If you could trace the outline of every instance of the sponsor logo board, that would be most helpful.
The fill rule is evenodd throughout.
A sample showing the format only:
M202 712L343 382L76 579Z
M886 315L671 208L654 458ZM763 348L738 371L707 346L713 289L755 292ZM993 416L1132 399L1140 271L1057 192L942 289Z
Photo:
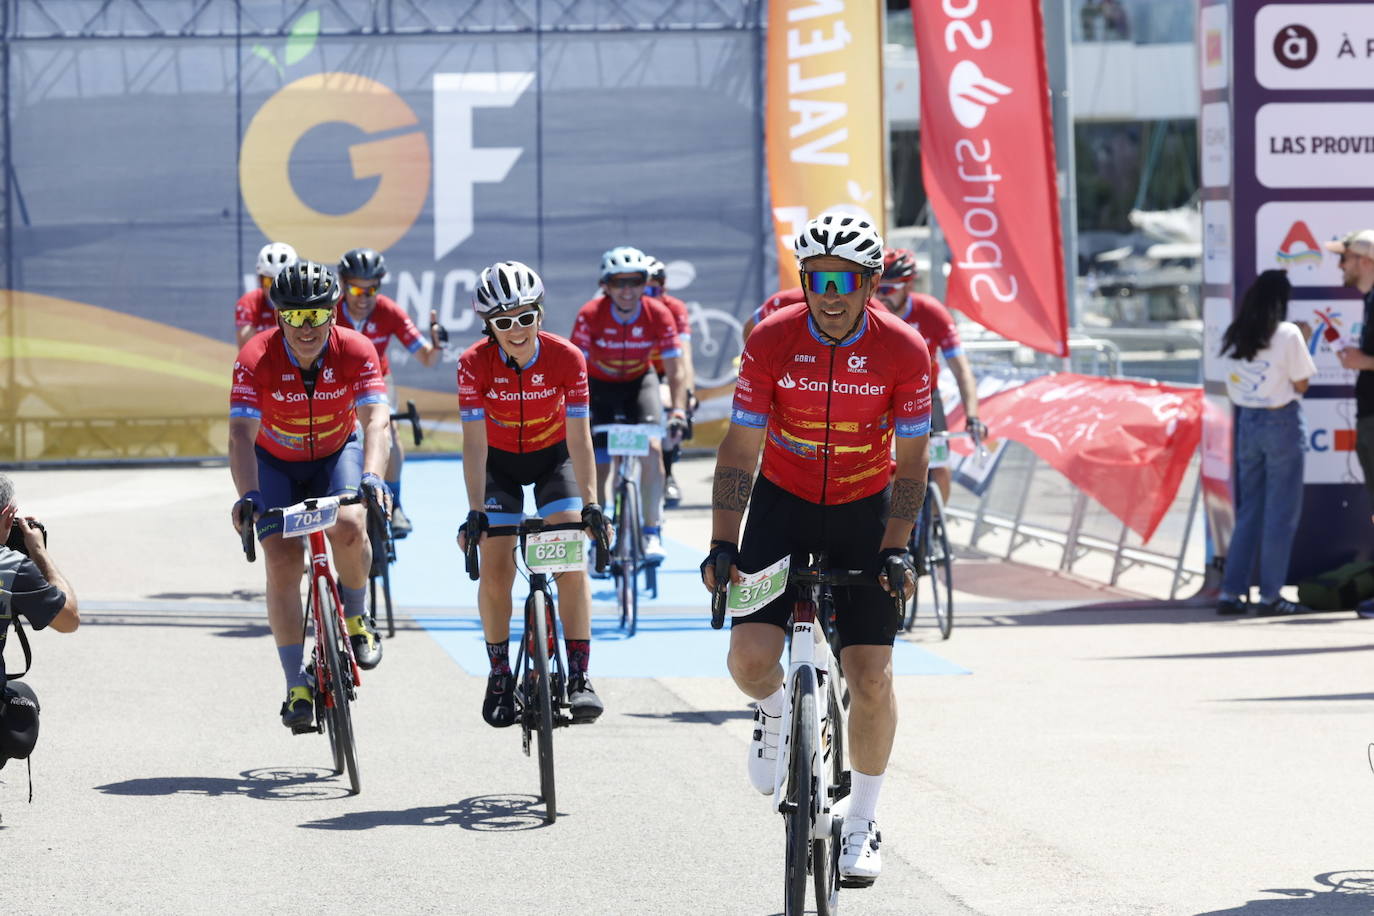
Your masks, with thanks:
M1348 346L1357 347L1363 328L1362 302L1357 300L1291 300L1288 307L1288 320L1307 324L1311 331L1307 346L1317 368L1317 373L1311 380L1312 385L1354 385L1357 372L1342 368L1337 355L1339 350Z
M1202 90L1215 90L1227 88L1229 80L1229 43L1228 12L1226 5L1218 4L1201 8L1199 21L1200 51L1200 82Z
M1256 178L1269 188L1297 188L1368 187L1374 174L1374 103L1338 103L1326 101L1318 103L1275 103L1262 106L1257 113L1255 138Z
M1204 245L1204 257L1203 272L1204 282L1212 284L1226 284L1231 281L1233 260L1232 245L1232 219L1231 202L1224 200L1209 200L1202 203Z
M1255 78L1260 85L1272 90L1335 89L1366 88L1374 84L1374 4L1289 3L1264 5L1256 15L1254 24Z
M1231 164L1232 150L1230 124L1230 107L1228 102L1220 101L1201 105L1199 127L1201 134L1201 174L1203 187L1225 187L1231 183Z
M1293 286L1341 287L1343 282L1336 256L1322 249L1323 242L1342 237L1352 231L1374 225L1374 204L1367 202L1333 201L1305 201L1301 202L1271 202L1261 205L1256 214L1256 271L1277 268L1287 269Z

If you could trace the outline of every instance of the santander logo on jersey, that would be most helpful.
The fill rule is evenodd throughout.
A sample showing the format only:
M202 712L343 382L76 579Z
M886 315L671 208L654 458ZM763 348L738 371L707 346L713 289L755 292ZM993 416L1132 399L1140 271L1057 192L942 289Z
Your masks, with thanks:
M803 377L796 380L791 379L790 373L786 373L777 383L777 387L785 389L799 389L803 391L868 396L880 396L886 394L887 386L879 384L866 383L855 383L840 381L814 380Z

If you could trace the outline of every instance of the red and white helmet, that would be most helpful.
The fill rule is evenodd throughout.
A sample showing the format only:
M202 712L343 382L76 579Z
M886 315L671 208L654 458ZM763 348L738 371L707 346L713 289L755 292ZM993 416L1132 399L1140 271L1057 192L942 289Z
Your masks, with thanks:
M273 242L263 246L258 255L256 269L258 276L274 278L285 268L294 265L298 260L297 252L291 245L280 242Z
M859 217L840 213L825 213L809 221L794 241L794 249L799 267L807 258L829 255L849 260L871 270L880 270L883 265L883 240L872 223Z

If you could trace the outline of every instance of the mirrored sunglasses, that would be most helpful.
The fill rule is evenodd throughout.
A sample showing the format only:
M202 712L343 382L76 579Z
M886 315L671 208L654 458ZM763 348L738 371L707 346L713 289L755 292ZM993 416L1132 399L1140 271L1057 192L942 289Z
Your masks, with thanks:
M285 309L278 311L283 322L292 327L297 328L303 327L308 323L313 327L319 327L328 323L333 313L332 308L310 308L306 309Z
M881 283L877 287L877 293L880 295L891 295L900 291L904 284Z
M499 316L489 319L494 329L501 331L509 331L517 325L521 327L530 327L538 320L538 310L523 313L517 316Z
M811 271L803 273L806 287L811 292L824 294L833 283L836 294L843 295L855 292L866 275L862 272L840 271Z
M346 287L350 295L357 296L369 296L377 294L379 286L361 286L350 284Z

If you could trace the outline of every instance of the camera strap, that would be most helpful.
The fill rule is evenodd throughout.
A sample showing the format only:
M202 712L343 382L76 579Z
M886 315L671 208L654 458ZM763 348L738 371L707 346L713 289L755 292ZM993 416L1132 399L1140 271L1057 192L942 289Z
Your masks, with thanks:
M30 671L32 662L31 648L26 634L20 621L20 617L16 614L12 619L12 623L20 644L25 661L25 666L23 671L17 674L5 673L5 680L18 680Z

